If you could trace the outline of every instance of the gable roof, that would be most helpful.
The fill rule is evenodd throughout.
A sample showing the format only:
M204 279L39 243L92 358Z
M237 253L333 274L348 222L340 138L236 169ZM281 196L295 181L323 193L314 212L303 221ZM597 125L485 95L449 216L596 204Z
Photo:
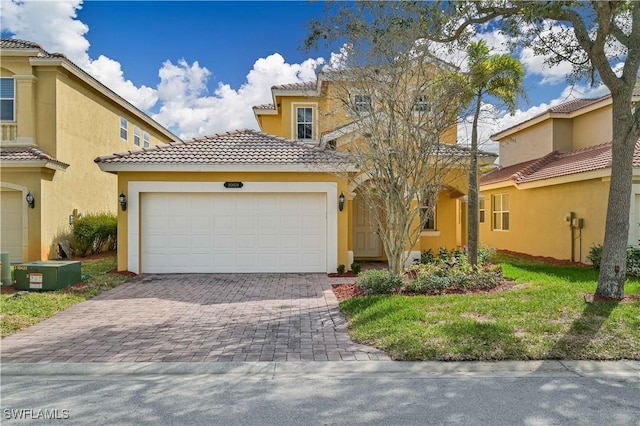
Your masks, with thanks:
M119 105L132 114L139 117L156 130L170 139L177 140L181 139L144 112L106 86L67 58L64 54L58 53L50 53L46 51L37 43L19 39L14 39L0 38L0 53L19 54L28 57L32 66L42 65L43 66L60 66L64 68L107 98Z
M62 170L66 169L69 165L58 160L35 147L2 147L0 150L0 162L3 167L16 167L31 166L44 167Z
M120 166L164 166L172 170L203 171L215 171L216 169L249 171L256 168L274 170L278 169L297 170L344 167L348 165L348 158L343 154L310 146L306 144L252 130L239 130L194 139L184 142L178 142L98 157L95 161L104 171L132 170L131 167L124 168Z
M480 179L480 185L486 185L508 181L518 184L537 181L604 169L611 167L612 157L612 143L607 143L564 153L556 151L550 153L543 157L506 167L492 170L482 175ZM636 143L633 166L640 167L640 138Z

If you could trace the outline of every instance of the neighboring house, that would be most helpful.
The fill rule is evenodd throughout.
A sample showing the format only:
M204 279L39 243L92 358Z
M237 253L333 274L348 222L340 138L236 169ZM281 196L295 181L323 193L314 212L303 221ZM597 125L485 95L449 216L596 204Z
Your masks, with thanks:
M537 116L491 136L500 144L499 167L483 175L480 181L481 189L480 238L482 243L500 249L585 263L590 247L603 243L611 170L612 108L610 95L595 99L577 99L551 108ZM640 142L634 158L634 182L631 202L629 244L637 246L640 238ZM640 99L640 85L634 91L634 103Z
M99 155L109 152L128 150L179 140L176 136L72 63L61 54L48 53L35 43L12 39L0 39L0 98L1 106L0 177L0 194L1 250L10 252L10 262L23 262L57 257L57 237L69 231L69 221L81 214L104 212L114 212L118 205L116 177L100 171L93 161Z
M252 107L261 131L297 141L311 146L341 151L351 143L363 143L358 123L335 94L335 83L321 71L316 81L272 86L273 103ZM466 204L464 196L468 185L467 172L459 173L440 192L436 206L421 206L423 210L433 209L434 214L421 231L419 242L416 247L407 247L410 262L419 257L421 251L431 249L435 251L440 247L457 247L466 244ZM340 262L349 266L353 260L384 260L385 256L380 238L369 218L369 211L362 198L357 187L349 187L344 193L346 197L345 214L348 218L347 228L340 232L346 239L348 257ZM456 145L457 129L453 126L442 134L441 141L448 151L448 155L465 157L469 154L466 149ZM371 107L372 100L369 96L360 94L354 89L352 107L366 110ZM479 162L484 165L492 163L496 155L481 152ZM429 105L417 105L427 109Z

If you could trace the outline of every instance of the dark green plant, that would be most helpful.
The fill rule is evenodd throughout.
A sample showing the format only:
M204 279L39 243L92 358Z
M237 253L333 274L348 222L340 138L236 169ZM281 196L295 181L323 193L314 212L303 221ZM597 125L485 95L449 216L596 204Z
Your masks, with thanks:
M436 259L432 249L427 249L429 250L423 250L421 253L420 263L422 264L426 264L434 262Z
M346 266L343 264L339 264L337 268L337 273L340 274L344 274L346 269Z
M358 274L361 272L361 268L362 268L361 264L356 262L353 262L351 265L351 269L354 273Z
M487 290L493 288L502 284L504 280L501 267L496 265L477 268L472 267L465 258L460 258L460 263L451 268L447 262L440 262L423 265L418 265L411 268L414 273L416 278L404 286L404 290L411 293L422 294L441 294L449 292L463 292L471 290Z
M89 214L76 220L73 226L73 237L72 246L76 255L85 256L90 253L93 254L106 250L114 250L117 246L117 218L114 214L108 213L100 213L96 214Z
M587 256L587 258L592 264L595 269L599 269L600 267L602 252L603 246L600 244L596 244L591 247Z
M388 294L401 288L404 282L403 276L393 275L387 270L367 270L360 273L356 281L356 285L361 288L366 292L372 294Z

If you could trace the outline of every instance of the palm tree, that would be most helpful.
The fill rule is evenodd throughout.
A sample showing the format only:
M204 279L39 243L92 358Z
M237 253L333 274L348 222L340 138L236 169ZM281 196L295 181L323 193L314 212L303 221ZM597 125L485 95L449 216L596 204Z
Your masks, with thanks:
M464 104L473 106L474 111L472 127L469 179L468 210L468 250L469 262L473 265L477 265L479 232L479 217L478 195L479 191L478 176L478 123L483 99L487 96L492 97L505 104L512 115L515 111L518 97L525 94L522 88L524 76L524 67L519 61L508 54L492 55L484 40L471 43L468 49L468 59L469 70L467 77L468 93Z

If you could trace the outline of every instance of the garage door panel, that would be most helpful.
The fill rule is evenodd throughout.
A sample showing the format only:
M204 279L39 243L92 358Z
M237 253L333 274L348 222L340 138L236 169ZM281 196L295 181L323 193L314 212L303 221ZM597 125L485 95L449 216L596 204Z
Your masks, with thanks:
M142 272L325 272L326 266L326 195L322 193L303 194L295 193L223 194L219 193L142 193L141 198L141 234Z

